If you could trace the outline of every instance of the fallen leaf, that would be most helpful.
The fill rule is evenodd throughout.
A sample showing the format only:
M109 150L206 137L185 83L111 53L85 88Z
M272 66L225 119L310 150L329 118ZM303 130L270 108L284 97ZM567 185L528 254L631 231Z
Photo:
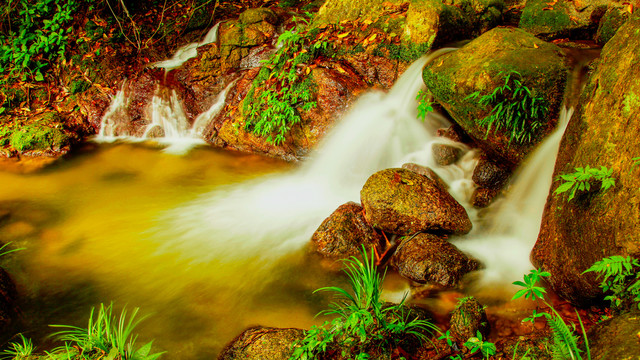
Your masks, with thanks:
M538 48L540 47L536 44L533 44L534 48Z
M338 38L341 39L349 35L350 33L351 32L347 32L342 34L337 35Z
M369 42L373 42L376 39L377 35L378 34L375 34L371 35L368 39Z

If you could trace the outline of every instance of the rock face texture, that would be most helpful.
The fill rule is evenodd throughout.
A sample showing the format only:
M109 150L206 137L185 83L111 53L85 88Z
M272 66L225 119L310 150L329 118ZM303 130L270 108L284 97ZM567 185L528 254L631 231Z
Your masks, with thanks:
M450 321L451 326L451 330L460 341L465 341L471 337L475 337L479 330L485 339L489 334L490 329L485 310L475 297L466 297L459 300L458 304L452 313Z
M637 311L623 314L595 325L588 333L589 344L591 352L592 359L604 359L635 360L639 359L640 349L640 343L637 335L640 330L640 313Z
M280 360L288 360L292 354L291 344L295 341L304 338L304 331L301 329L288 328L282 329L278 328L260 327L259 326L250 328L241 333L236 339L229 343L218 357L218 360L261 360L265 359Z
M334 259L345 259L351 256L359 256L361 252L361 246L364 245L367 250L378 245L383 241L383 237L374 230L366 221L363 214L363 209L360 205L353 202L349 202L340 206L326 219L322 223L313 235L311 241L314 246L316 251L326 257Z
M423 72L423 80L435 99L490 157L504 163L507 168L513 168L555 127L569 72L562 50L555 45L545 42L522 30L509 28L497 28L487 32L456 51L444 55L426 66ZM530 89L534 97L544 97L549 109L545 118L539 120L542 124L530 141L521 143L510 140L509 132L502 129L498 131L492 130L488 132L484 126L479 125L478 120L488 115L492 109L482 105L470 95L478 91L480 95L486 95L505 83L505 74L515 72L519 73L523 85Z
M478 261L468 257L446 240L431 234L422 233L405 240L400 244L393 258L393 263L400 274L404 277L421 284L427 283L436 284L447 287L455 287L466 273L478 269L479 265Z
M580 1L566 0L551 1L543 0L528 0L520 20L519 27L541 38L549 40L565 37L569 37L573 39L591 39L596 31L601 18L611 4L619 1L603 0L578 0Z
M409 170L400 168L393 168L380 171L372 175L366 182L361 191L361 201L365 210L365 217L372 226L389 233L401 235L410 235L419 231L432 231L459 234L469 233L472 225L465 210L449 193L445 191L437 181Z
M596 167L605 166L612 170L616 185L607 191L588 194L580 194L568 202L566 196L555 196L550 193L545 208L540 233L532 253L532 263L552 273L549 282L555 292L574 303L585 305L602 295L594 274L580 274L603 257L618 255L640 257L640 168L634 165L633 158L640 156L640 147L637 140L640 136L640 52L640 15L635 14L604 47L600 59L583 92L579 107L569 123L561 144L554 172L554 178L560 174L574 172L574 168L587 166ZM557 182L552 185L551 193L559 186Z

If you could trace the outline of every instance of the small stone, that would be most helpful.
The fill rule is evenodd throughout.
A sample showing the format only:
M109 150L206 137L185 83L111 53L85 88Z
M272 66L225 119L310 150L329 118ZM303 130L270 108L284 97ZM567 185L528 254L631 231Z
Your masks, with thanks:
M450 322L451 326L451 330L460 341L465 341L470 338L477 336L477 330L481 333L484 339L488 336L490 330L485 310L475 297L464 297L459 300L457 305L452 314Z
M291 356L293 352L292 345L295 341L304 338L305 334L302 329L290 328L283 328L285 329L257 326L248 329L243 332L235 339L226 346L218 357L218 360L262 360L266 359L275 360L288 360Z
M450 145L444 144L432 144L432 150L434 159L438 165L445 166L453 164L458 161L462 153L461 149Z
M505 185L510 175L510 171L496 164L483 155L480 159L473 172L472 179L475 183L481 187L493 190L499 190Z
M476 188L472 195L471 202L474 207L479 208L485 208L489 206L500 191L498 190L489 189L480 187L481 188Z

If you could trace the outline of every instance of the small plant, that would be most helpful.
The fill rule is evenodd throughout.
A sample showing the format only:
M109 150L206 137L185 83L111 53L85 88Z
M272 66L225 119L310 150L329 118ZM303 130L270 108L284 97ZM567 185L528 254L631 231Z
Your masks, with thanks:
M411 311L404 305L404 300L399 304L383 306L380 296L383 278L377 273L373 252L370 256L363 247L363 261L355 257L345 260L345 272L349 278L352 292L336 287L325 287L315 291L334 291L340 300L330 304L330 308L319 313L319 315L339 315L331 321L327 321L321 326L315 326L306 332L305 338L295 344L291 359L315 359L321 354L327 352L340 352L344 358L368 359L371 351L377 350L388 351L399 345L402 340L409 336L421 341L428 340L426 334L439 331L437 327L428 321L415 318L411 319Z
M56 348L53 353L60 353L70 348L78 348L80 357L98 350L113 359L128 360L156 360L162 353L150 354L152 340L136 350L135 343L138 336L133 334L133 330L144 318L135 319L140 308L135 308L128 318L126 308L124 308L117 319L112 313L113 303L108 306L101 304L96 314L94 307L90 313L87 329L68 325L50 325L51 327L65 329L52 334L52 336L65 343L64 347Z
M567 192L569 192L568 202L574 198L577 191L589 191L593 185L592 181L600 182L600 190L605 191L615 185L615 179L612 178L612 169L608 169L604 166L601 166L600 169L595 168L591 168L587 165L586 167L576 167L574 173L566 174L562 174L557 177L555 181L564 181L554 192L555 196Z
M619 308L631 299L640 310L640 261L629 256L625 257L617 255L608 257L596 262L588 269L583 272L583 274L589 272L596 272L598 277L603 277L600 286L605 293L610 292L604 299L611 302L612 308Z
M500 71L498 75L504 75L504 84L495 88L490 94L481 95L478 90L465 98L477 100L479 105L492 108L489 115L479 120L479 124L487 129L485 138L494 127L496 131L503 129L507 132L510 142L523 143L530 142L542 125L542 121L548 112L548 105L544 97L535 97L531 90L522 83L520 73L513 71L506 73Z
M553 359L564 360L581 360L584 358L579 354L582 352L578 347L578 336L574 335L576 330L574 324L568 326L556 310L544 297L546 290L537 284L542 278L550 276L550 273L535 269L525 276L523 281L517 281L512 284L523 287L513 296L512 300L522 297L532 300L541 300L551 311L551 313L538 313L534 310L533 315L523 320L534 322L536 318L545 317L549 326L552 331L554 344L552 350L552 355ZM591 360L588 341L584 327L577 310L576 313L582 332L588 360Z
M29 359L32 355L35 349L31 340L26 338L25 338L21 333L17 335L21 338L20 342L10 342L8 346L10 348L3 350L0 354L0 359L25 360Z
M636 157L632 158L633 163L634 162L632 166L632 170L633 170L637 167L640 166L640 157Z
M417 106L418 113L417 117L424 122L428 113L433 112L434 108L432 106L432 102L428 92L423 90L419 90L417 95L416 100L418 100L418 108Z
M493 343L483 340L482 335L479 330L478 332L477 330L476 337L472 337L467 340L463 345L469 349L471 354L473 354L479 351L482 353L483 357L487 359L491 356L496 354L496 347Z
M5 250L5 248L9 246L11 243L12 242L8 242L1 246L0 247L0 257L1 257L10 253L22 250L26 249L24 248L20 248L8 250Z

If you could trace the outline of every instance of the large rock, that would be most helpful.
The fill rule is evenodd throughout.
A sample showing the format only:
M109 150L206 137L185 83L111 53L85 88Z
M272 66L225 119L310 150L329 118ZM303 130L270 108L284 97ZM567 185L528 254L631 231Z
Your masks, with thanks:
M520 20L519 27L541 38L549 40L566 37L574 39L592 39L593 35L598 27L598 23L605 12L611 0L528 0ZM619 2L615 0L612 2Z
M257 326L246 330L224 348L217 360L262 360L266 359L273 360L288 360L292 354L292 345L295 341L304 338L304 331L300 329L290 328L283 329Z
M456 51L444 55L427 65L423 72L423 80L437 102L441 104L453 118L477 143L491 158L503 160L505 167L515 167L535 146L546 135L552 131L556 124L569 70L564 54L559 47L538 39L522 30L507 28L497 28L487 32ZM492 92L495 88L504 84L504 74L517 70L521 75L522 83L530 89L534 96L543 96L549 105L549 111L546 119L539 119L544 123L530 142L519 143L515 141L510 142L509 133L503 129L497 133L493 130L487 134L486 128L478 124L477 120L489 114L490 110L479 104L478 100L468 97L475 92L486 94Z
M619 315L599 323L589 330L588 335L589 345L591 353L591 358L595 360L605 360L609 359L624 360L636 360L640 359L640 342L637 337L640 332L640 313L636 311Z
M609 7L601 19L594 40L600 44L604 44L610 40L614 36L617 31L627 20L629 18L631 9L626 6L622 7L616 4L609 4Z
M640 257L640 198L637 193L640 186L640 169L633 166L632 158L640 156L638 141L640 137L640 54L640 15L634 15L603 48L600 59L583 92L580 103L563 136L554 172L554 178L563 173L573 173L575 167L596 167L605 166L613 170L616 185L607 191L597 193L592 196L579 196L568 202L566 196L555 196L551 194L558 186L559 182L553 183L544 211L540 233L532 253L532 261L534 265L550 272L552 276L547 280L557 294L577 304L587 304L602 295L595 274L581 274L595 262L607 256L618 255Z
M475 270L479 267L478 261L467 256L459 250L452 244L438 236L432 234L420 233L401 242L393 257L393 264L397 269L400 275L415 282L437 284L446 287L455 287L466 273Z
M401 235L410 235L419 231L432 231L459 234L468 233L471 229L472 225L464 208L447 192L436 181L406 169L398 168L393 168L380 171L372 175L366 182L361 191L361 202L365 210L365 217L371 225L386 232Z
M368 249L376 247L383 241L383 237L374 230L366 221L363 214L363 209L360 205L353 202L349 202L340 206L326 219L323 222L312 236L311 241L317 252L328 258L337 259L345 259L351 256L359 256L362 244Z

